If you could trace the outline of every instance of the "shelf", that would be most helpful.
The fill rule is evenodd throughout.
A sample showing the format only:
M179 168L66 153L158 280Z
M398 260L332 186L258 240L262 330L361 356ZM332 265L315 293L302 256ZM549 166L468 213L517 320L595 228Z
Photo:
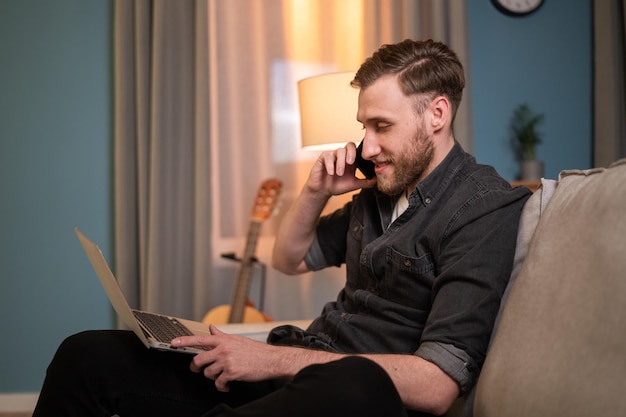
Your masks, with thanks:
M512 186L524 186L528 188L533 192L534 192L538 189L541 184L541 180L535 181L527 181L515 180L517 181L512 181L510 182Z

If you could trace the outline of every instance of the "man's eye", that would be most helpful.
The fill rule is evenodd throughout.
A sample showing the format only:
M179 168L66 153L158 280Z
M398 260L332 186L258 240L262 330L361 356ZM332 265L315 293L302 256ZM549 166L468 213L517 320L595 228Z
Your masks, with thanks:
M380 132L380 131L384 131L391 127L391 125L389 124L377 124L376 126L376 130Z

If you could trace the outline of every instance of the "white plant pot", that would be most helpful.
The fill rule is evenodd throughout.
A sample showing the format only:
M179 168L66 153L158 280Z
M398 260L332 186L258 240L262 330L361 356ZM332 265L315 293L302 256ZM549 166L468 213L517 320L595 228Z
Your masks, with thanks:
M521 161L520 166L520 176L522 181L539 181L544 175L544 165L543 161L535 160L530 160L526 161Z

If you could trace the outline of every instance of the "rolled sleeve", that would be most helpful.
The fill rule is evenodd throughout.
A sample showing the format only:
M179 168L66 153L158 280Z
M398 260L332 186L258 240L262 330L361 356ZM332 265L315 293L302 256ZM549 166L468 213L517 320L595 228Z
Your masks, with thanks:
M324 268L329 266L327 262L323 252L319 241L316 236L304 259L307 266L311 271L316 271Z
M415 353L415 355L435 364L454 380L456 381L459 386L461 392L461 396L465 394L473 387L478 370L467 353L453 345L436 342L423 342Z

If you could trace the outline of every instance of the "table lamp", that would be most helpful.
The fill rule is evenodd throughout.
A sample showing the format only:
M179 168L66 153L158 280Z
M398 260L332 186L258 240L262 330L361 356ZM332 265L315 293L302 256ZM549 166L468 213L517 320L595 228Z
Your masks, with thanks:
M350 86L350 82L354 79L355 72L338 72L315 76L303 79L298 82L299 105L300 111L302 148L308 150L329 150L341 147L350 141L354 142L358 145L364 134L361 123L357 122L356 117L358 106L358 96L359 90Z

